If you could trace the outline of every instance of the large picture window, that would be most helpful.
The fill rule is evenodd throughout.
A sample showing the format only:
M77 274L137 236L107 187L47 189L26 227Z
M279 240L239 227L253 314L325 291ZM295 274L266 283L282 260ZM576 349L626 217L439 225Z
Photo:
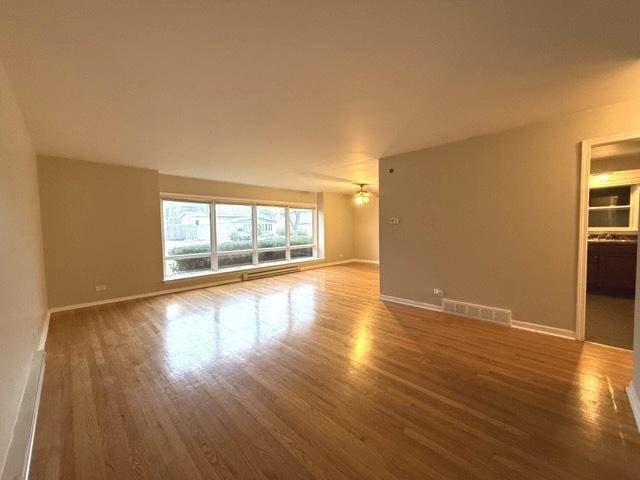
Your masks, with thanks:
M315 209L295 206L267 205L259 204L178 200L168 198L162 200L164 260L164 272L167 279L244 267L257 266L280 262L297 261L316 257Z

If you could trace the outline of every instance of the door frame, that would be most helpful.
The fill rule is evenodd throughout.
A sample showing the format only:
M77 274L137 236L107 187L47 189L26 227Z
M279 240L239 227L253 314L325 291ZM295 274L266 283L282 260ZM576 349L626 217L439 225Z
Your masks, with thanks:
M589 180L591 161L591 151L592 147L610 144L630 140L640 140L640 130L627 133L607 136L581 141L581 148L580 210L579 211L578 266L577 277L576 324L575 335L577 340L585 341L586 319L586 292L588 233Z

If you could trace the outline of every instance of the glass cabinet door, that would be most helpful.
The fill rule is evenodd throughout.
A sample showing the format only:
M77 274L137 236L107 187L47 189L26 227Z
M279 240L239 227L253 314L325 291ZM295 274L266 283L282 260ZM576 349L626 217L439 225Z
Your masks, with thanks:
M631 186L618 186L614 187L589 189L589 205L588 226L591 228L629 228L631 224Z
M624 228L630 226L630 208L629 207L622 209L590 210L588 220L589 227L602 228L610 227L617 228Z
M589 194L589 207L591 207L629 206L631 201L631 186L616 186L618 187L598 188L591 188Z

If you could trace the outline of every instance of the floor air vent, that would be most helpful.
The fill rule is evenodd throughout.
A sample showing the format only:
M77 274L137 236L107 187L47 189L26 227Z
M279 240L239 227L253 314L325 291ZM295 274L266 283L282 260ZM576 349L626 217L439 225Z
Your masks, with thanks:
M511 324L511 311L503 309L479 305L447 299L443 299L443 311L445 312L472 318L504 324Z
M247 273L243 274L243 280L251 280L255 279L268 277L290 273L298 272L301 269L297 266L293 266L289 267L285 267L271 270L256 272Z

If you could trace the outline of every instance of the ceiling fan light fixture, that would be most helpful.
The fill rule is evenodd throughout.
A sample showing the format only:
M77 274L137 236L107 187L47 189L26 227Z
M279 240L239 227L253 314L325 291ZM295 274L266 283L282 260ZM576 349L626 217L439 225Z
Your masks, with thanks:
M364 190L365 185L367 184L360 184L360 189L354 196L354 200L357 205L362 207L368 203L369 203L371 197L371 193Z

